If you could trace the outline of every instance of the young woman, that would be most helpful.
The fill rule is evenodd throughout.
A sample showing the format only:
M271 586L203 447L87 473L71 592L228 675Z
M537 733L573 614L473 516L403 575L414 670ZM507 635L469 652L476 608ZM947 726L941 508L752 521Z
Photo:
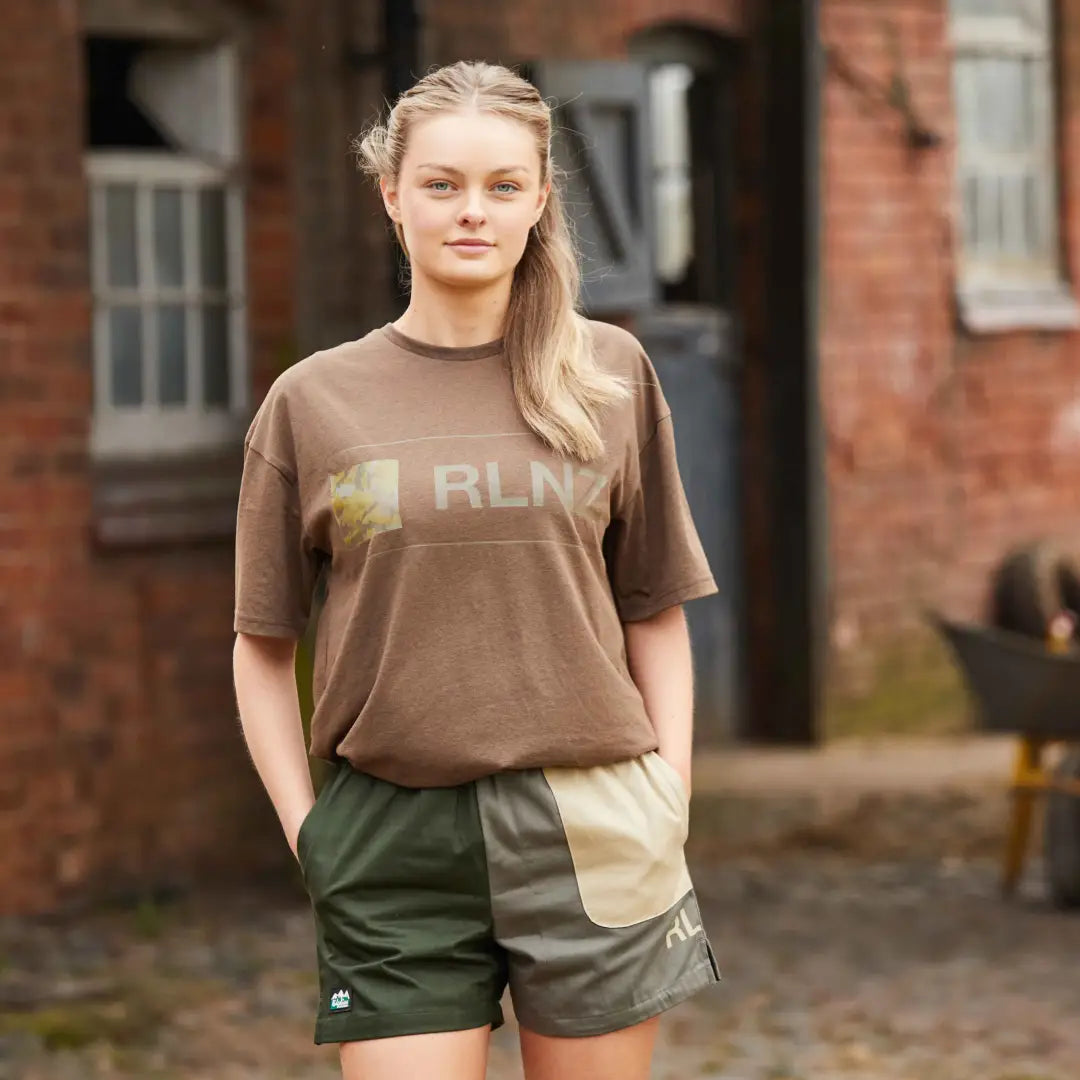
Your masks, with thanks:
M303 873L315 913L320 994L314 1041L339 1043L344 1080L482 1080L504 988L509 984L528 1080L644 1080L649 1073L658 1015L719 978L683 857L690 793L692 674L683 602L716 591L680 485L669 411L651 363L631 333L578 315L578 266L552 171L550 110L533 86L504 67L462 62L426 75L357 145L363 166L375 179L411 272L411 301L399 320L294 365L275 382L248 431L238 516L234 675L244 737ZM310 753L333 763L331 777L313 799L293 672L295 644L308 619L314 580L325 567L329 586L318 629Z

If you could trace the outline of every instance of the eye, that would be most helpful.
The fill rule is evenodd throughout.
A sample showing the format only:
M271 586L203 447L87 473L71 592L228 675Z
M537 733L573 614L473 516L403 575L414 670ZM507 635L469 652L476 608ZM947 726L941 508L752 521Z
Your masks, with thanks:
M505 180L504 182L500 182L495 185L496 190L501 189L508 189L510 190L499 191L500 194L512 194L520 189L517 184Z
M443 180L434 180L436 181L431 181L425 185L428 188L439 192L440 193L444 193L450 190L450 182ZM443 185L440 187L437 185Z

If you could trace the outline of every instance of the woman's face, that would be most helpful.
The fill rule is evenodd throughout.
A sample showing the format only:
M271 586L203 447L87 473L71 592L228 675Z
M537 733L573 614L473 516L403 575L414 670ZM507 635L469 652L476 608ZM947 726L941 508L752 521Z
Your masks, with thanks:
M546 201L549 187L540 185L540 159L531 130L523 124L484 113L464 112L430 118L413 125L397 181L382 180L381 187L388 214L402 226L414 277L419 274L451 287L486 287L512 274L524 251L531 227L538 221Z

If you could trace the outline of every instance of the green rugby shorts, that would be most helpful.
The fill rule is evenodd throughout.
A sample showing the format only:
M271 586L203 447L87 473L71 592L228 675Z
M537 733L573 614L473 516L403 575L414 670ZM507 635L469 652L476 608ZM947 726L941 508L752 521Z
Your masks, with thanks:
M589 768L542 768L500 772L460 786L416 789L399 786L337 763L302 825L297 842L298 858L314 912L320 994L314 1042L325 1043L502 1025L500 1000L508 984L518 1022L539 1034L582 1037L618 1030L659 1014L719 980L716 960L705 932L683 853L690 819L687 792L677 772L653 750L635 759Z

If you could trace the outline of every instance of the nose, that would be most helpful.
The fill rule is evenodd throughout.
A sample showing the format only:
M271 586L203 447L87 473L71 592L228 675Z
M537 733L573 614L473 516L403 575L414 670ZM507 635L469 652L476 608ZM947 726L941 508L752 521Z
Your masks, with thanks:
M464 227L476 227L484 224L486 220L479 192L470 192L458 218L459 224Z

